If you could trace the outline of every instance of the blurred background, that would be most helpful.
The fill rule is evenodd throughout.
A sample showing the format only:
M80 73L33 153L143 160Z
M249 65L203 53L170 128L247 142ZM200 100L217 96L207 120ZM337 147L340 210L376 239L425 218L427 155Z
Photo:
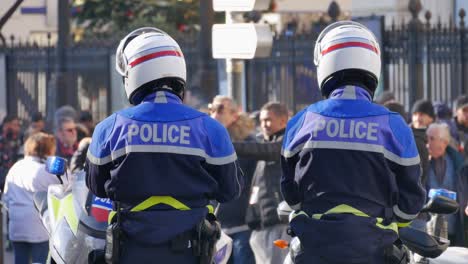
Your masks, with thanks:
M335 0L271 0L264 10L232 13L234 23L244 22L269 25L274 38L269 57L230 61L234 67L226 72L226 59L213 59L211 33L213 23L226 23L226 13L213 11L213 0L2 0L0 6L0 118L8 112L28 122L34 113L41 112L49 121L57 108L63 105L70 105L76 109L90 111L94 120L100 120L114 111L126 106L122 82L114 69L114 53L119 40L131 30L143 26L153 26L165 30L179 42L187 61L189 95L186 103L203 109L215 94L229 94L239 101L245 111L255 111L268 101L280 101L296 112L313 102L321 99L316 82L316 70L313 64L313 49L318 32L332 21L350 19L363 23L373 31L381 42L383 72L377 95L385 90L393 92L397 100L409 110L413 102L420 98L451 103L458 95L468 93L468 41L466 15L468 1L464 0ZM236 74L237 83L229 82L230 74Z

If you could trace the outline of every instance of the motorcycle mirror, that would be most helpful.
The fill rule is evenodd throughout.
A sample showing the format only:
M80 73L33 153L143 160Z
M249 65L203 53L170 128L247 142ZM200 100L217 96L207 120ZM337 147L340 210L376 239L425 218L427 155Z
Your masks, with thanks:
M60 178L63 174L65 174L66 167L67 161L66 159L56 156L50 156L52 157L48 157L46 163L46 171L50 173L55 175Z
M444 196L439 195L430 199L428 203L424 206L421 212L427 212L439 214L452 214L457 212L459 208L459 204L454 200L446 197Z
M449 241L445 239L432 236L420 230L415 229L410 227L406 227L399 230L399 235L400 239L411 251L416 253L422 256L431 258L435 258L439 256L446 250L450 243Z

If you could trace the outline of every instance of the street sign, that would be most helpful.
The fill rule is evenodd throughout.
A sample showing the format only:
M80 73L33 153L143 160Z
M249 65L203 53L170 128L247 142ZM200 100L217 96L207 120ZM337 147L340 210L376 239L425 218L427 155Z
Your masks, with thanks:
M212 30L212 38L213 58L218 59L228 58L235 59L250 59L260 57L268 57L271 53L273 38L269 25L265 24L239 23L234 24L214 24Z
M213 0L213 7L214 11L243 11L243 12L256 10L260 11L268 9L271 0Z

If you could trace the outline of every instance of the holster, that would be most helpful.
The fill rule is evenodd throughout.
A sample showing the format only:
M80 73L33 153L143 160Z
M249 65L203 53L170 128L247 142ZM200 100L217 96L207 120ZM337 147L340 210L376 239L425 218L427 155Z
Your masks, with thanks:
M121 241L122 235L120 215L121 214L120 207L120 203L116 202L117 206L116 218L117 220L113 222L107 227L106 234L105 255L105 259L106 263L111 264L115 264L119 262L120 252Z
M408 252L403 245L400 240L397 240L393 245L389 247L384 250L385 259L385 263L388 264L404 264L408 263L409 259Z
M120 226L116 223L111 223L113 224L109 225L106 231L106 236L105 255L105 259L106 263L111 264L113 264L118 263L119 259L120 241L121 230Z
M208 214L206 218L197 225L195 231L195 238L191 242L194 255L200 257L200 264L212 264L215 251L215 246L221 235L221 229L220 225L213 214Z

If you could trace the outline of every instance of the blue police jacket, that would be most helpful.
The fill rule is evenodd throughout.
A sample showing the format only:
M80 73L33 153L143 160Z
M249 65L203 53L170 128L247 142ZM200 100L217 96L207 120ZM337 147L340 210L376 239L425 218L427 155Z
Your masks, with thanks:
M158 243L166 241L180 233L191 229L205 217L208 211L206 205L212 200L227 202L239 196L243 184L237 169L237 157L226 129L216 121L205 114L182 104L181 100L174 94L164 91L159 91L147 96L139 105L116 112L98 124L95 129L87 156L87 185L93 193L100 197L107 197L114 201L119 201L122 209L122 228L128 239L133 239L148 243ZM153 197L149 206L146 200Z
M282 149L282 167L283 173L281 181L282 193L286 202L294 208L303 210L310 216L314 214L322 214L335 207L344 204L358 210L371 217L376 217L406 225L417 216L425 201L425 191L420 182L420 160L411 130L399 114L390 111L384 107L373 103L370 94L363 88L356 86L345 86L333 91L330 98L311 105L292 118L288 123Z

